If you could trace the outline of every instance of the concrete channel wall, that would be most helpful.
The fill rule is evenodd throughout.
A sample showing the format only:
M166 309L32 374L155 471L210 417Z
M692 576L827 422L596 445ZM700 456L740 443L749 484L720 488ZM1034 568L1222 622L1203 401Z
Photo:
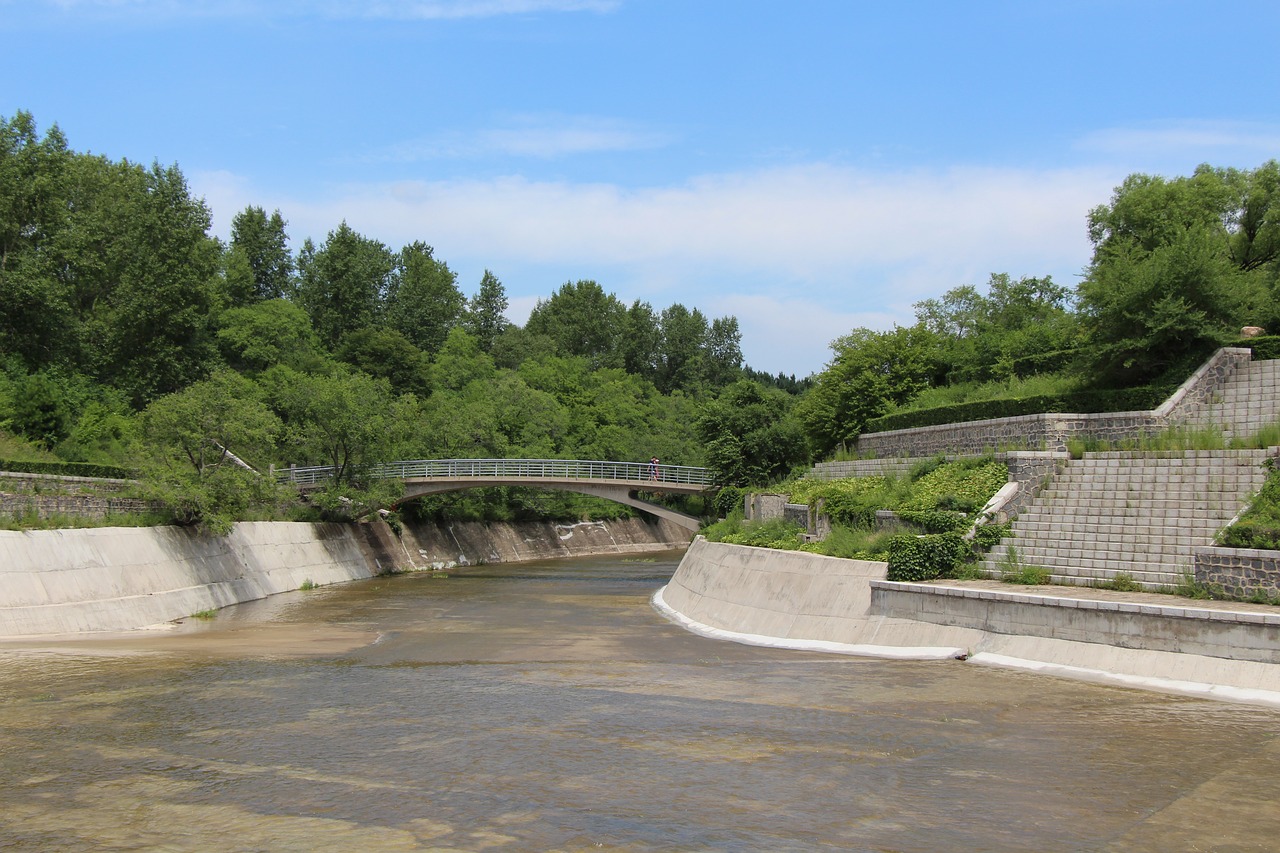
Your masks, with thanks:
M950 658L1077 679L1231 701L1280 707L1280 664L1269 662L1280 659L1280 616L1271 614L1208 612L1189 607L1094 603L1056 600L1015 592L962 590L925 584L900 584L884 581L885 564L708 542L700 538L691 545L670 583L654 596L654 606L678 624L703 635L752 644L873 656L925 659Z
M413 525L398 539L384 523L328 524L273 522L239 523L228 536L212 536L177 527L64 529L43 531L0 531L0 637L135 630L202 612L298 589L305 583L325 585L369 578L379 573L572 556L665 550L687 546L687 535L673 525L626 518L618 521L560 525L554 523Z

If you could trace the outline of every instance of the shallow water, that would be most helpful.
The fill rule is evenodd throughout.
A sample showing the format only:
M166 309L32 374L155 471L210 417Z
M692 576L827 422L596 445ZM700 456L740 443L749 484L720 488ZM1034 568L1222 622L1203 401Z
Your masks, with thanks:
M891 662L740 646L688 635L653 612L647 600L674 570L678 554L653 560L609 558L474 568L445 579L413 574L293 594L227 609L210 621L189 620L174 630L84 641L0 645L0 849L6 850L835 850L1275 850L1280 844L1280 715L1276 711L1074 683L954 662Z

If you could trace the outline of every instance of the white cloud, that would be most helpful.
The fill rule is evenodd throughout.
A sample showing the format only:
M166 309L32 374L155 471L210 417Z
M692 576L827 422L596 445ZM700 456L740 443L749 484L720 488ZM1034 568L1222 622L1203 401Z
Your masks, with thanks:
M371 159L410 162L423 160L475 158L499 155L548 159L587 153L627 151L657 148L667 144L668 138L662 134L633 127L615 120L586 117L542 116L520 116L508 121L505 126L471 132L453 132L398 144L372 155Z
M984 284L992 271L1023 275L1051 274L1067 285L1089 260L1086 211L1107 198L1124 175L1096 170L955 169L886 173L815 165L746 173L708 175L677 185L630 189L610 184L577 184L510 177L484 181L407 182L334 187L313 198L267 198L227 173L192 175L192 184L214 206L220 230L246 204L282 209L297 244L308 234L319 241L341 221L394 247L423 238L459 273L466 289L488 267L506 284L516 315L569 279L594 278L627 301L640 297L660 308L677 300L713 315L732 313L740 318L748 360L759 369L806 374L821 367L829 341L859 325L881 328L913 321L912 304L961 284Z
M1258 165L1247 161L1253 158L1260 160L1273 158L1280 147L1280 126L1273 124L1227 121L1186 121L1155 123L1146 126L1103 129L1087 135L1078 142L1077 147L1083 150L1123 156L1135 155L1148 162L1154 157L1173 158L1179 174L1189 171L1185 163L1191 160L1191 167L1209 157L1245 158L1247 166Z

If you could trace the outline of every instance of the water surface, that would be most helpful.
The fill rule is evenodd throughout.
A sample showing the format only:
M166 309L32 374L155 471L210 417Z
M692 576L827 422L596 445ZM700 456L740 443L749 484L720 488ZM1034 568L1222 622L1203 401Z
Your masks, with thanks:
M189 620L174 630L72 642L0 645L0 850L769 850L1274 850L1280 843L1280 714L1270 710L1089 685L953 662L895 662L740 646L690 635L656 615L647 600L674 570L678 554L654 559L606 558L473 568L444 579L414 574L292 594L223 610L214 621Z

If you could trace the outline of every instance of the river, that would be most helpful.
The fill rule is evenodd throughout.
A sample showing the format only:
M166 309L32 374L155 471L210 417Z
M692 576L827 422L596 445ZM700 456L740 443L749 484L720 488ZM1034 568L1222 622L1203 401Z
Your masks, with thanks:
M294 593L235 607L164 630L72 641L0 643L0 850L613 851L772 851L1275 850L1280 844L1280 712L1085 684L955 662L893 662L750 647L696 637L663 620L647 602L674 570L679 554L474 567L442 578L416 574Z

